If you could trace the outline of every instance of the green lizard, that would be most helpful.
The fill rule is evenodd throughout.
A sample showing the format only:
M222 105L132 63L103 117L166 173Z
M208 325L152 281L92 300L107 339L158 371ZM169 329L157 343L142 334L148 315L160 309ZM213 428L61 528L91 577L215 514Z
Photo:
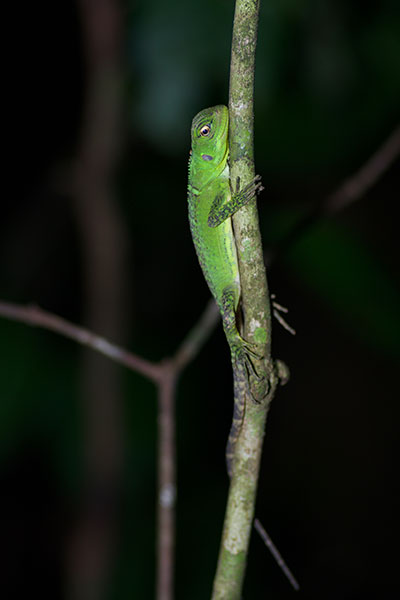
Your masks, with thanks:
M197 255L206 280L220 310L225 334L230 348L234 380L234 407L232 424L226 451L228 474L232 475L234 448L243 422L245 389L250 389L249 382L250 373L257 377L250 357L260 358L253 347L240 336L237 326L236 317L240 296L240 281L235 242L230 217L262 190L260 177L256 176L250 184L241 190L237 189L232 194L230 184L228 133L229 122L228 109L223 104L200 111L193 119L191 131L192 147L189 165L188 198L190 227Z
M237 328L236 315L240 298L240 280L236 249L231 220L232 215L251 200L263 189L260 177L256 176L252 182L241 190L236 186L236 191L232 194L230 185L228 136L229 114L226 106L218 105L201 111L193 118L191 130L192 146L189 164L188 198L190 227L195 247L203 273L221 313L224 330L230 349L234 380L234 405L233 418L226 451L228 474L232 476L235 445L240 432L245 410L244 401L246 390L253 397L250 389L249 374L259 379L250 357L260 358L251 344L241 337ZM254 525L286 576L294 588L298 590L298 584L271 539L258 520L256 518Z

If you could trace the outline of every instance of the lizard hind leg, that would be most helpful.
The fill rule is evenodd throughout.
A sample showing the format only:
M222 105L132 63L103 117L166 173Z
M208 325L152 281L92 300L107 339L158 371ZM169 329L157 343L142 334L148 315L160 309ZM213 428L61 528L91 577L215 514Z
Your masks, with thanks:
M237 347L231 348L231 357L233 370L234 392L234 402L232 422L226 449L226 456L227 470L230 478L232 476L234 457L236 445L242 426L245 414L246 400L246 395L250 397L256 404L260 401L253 395L250 384L250 377L251 373L258 381L264 380L256 372L253 364L247 353L247 349L238 351ZM246 346L250 345L246 342Z
M226 288L222 295L221 309L225 334L230 347L233 372L234 386L234 403L233 418L228 440L226 451L226 457L228 473L231 477L233 469L233 461L236 443L242 426L245 410L245 398L247 393L254 401L257 401L254 397L251 391L250 380L250 376L256 377L257 381L262 379L258 375L251 359L252 357L257 359L261 358L252 345L241 337L237 328L236 315L236 290L231 288Z
M240 334L237 327L236 308L237 304L236 295L236 290L232 288L226 288L222 295L221 309L224 331L230 347L232 364L234 372L239 366L244 367L247 374L247 380L250 375L254 376L256 380L262 379L258 375L251 359L259 360L263 358L257 351L253 344L243 339Z

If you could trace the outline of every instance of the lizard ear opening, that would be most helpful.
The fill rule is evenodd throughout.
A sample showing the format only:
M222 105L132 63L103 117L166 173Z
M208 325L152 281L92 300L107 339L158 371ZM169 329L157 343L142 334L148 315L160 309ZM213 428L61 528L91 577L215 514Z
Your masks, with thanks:
M202 159L206 161L212 161L214 157L210 155L206 154L202 154Z

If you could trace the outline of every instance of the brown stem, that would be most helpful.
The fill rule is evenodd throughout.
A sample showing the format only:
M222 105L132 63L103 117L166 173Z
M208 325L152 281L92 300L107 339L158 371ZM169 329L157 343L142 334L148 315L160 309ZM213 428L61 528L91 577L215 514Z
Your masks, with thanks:
M161 375L160 367L156 364L141 358L118 346L110 342L106 339L82 327L76 325L62 318L33 305L25 307L17 304L0 301L0 315L8 319L49 330L60 334L105 356L119 364L125 366L131 370L140 373L152 381L157 382Z
M176 477L175 426L175 398L177 378L177 372L172 362L166 360L163 364L163 374L159 384L158 393L158 483L157 508L157 557L156 596L157 600L173 600L174 594L174 566Z

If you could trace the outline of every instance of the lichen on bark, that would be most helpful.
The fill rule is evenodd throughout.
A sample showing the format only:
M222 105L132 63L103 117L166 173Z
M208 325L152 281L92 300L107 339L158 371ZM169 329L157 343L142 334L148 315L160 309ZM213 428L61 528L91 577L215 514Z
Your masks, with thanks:
M253 361L257 374L264 379L264 396L260 402L254 402L250 395L246 394L246 409L243 425L235 448L234 473L230 485L218 564L213 589L212 600L239 600L241 596L251 531L253 522L258 477L267 412L278 381L271 355L271 312L256 204L255 199L235 214L233 220L239 263L242 294L243 324L243 336L256 345L262 359ZM259 0L236 0L232 42L229 107L230 119L230 161L231 185L235 185L239 177L240 187L247 185L254 178L253 121L255 52L257 35Z

